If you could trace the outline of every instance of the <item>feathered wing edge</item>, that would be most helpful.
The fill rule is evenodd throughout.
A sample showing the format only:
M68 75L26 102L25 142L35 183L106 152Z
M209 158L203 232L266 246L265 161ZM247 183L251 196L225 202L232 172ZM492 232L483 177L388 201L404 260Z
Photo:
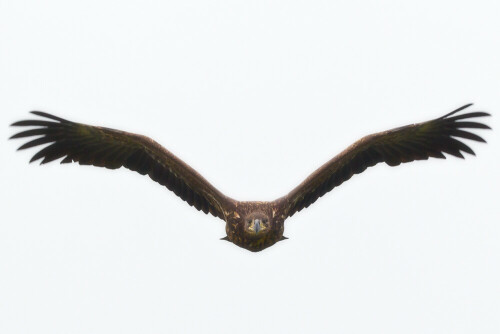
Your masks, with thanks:
M473 112L455 115L473 104L467 104L439 118L425 122L401 127L367 136L359 140L319 168L298 186L285 196L275 201L274 204L285 217L289 217L314 203L317 199L349 179L355 174L361 173L367 168L383 162L391 166L396 166L400 164L417 160L426 160L430 157L445 159L445 153L464 159L461 151L475 156L474 151L459 139L467 139L480 142L486 142L483 138L469 131L462 129L490 129L490 127L482 123L469 121L473 118L491 116L484 112Z
M224 211L227 211L233 200L225 196L192 168L153 140L147 137L122 131L77 123L40 111L32 111L31 113L46 119L33 119L14 122L12 126L34 128L14 134L10 139L36 137L17 148L21 150L41 145L49 144L40 150L31 158L30 162L42 159L41 164L62 158L61 163L77 162L81 165L90 165L112 169L123 167L139 173L143 175L148 174L151 179L165 186L190 205L205 213L209 213L224 220L225 216Z

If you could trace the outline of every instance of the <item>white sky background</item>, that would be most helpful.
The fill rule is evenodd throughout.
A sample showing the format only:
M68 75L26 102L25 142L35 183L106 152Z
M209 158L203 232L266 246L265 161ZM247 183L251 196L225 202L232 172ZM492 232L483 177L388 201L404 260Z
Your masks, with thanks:
M0 144L2 160L0 243L0 333L498 333L500 329L500 210L498 205L500 106L500 3L493 1L232 1L1 1L0 6ZM141 133L152 137L191 165L224 193L239 200L271 200L286 194L313 170L365 134L438 117L468 102L476 102L474 110L487 110L495 116L485 120L494 131L477 131L489 144L469 143L478 157L417 162L393 168L381 164L353 178L286 222L285 235L291 239L255 254L218 239L225 235L224 222L196 211L160 185L127 170L112 171L91 167L27 164L36 150L15 153L23 141L6 141L16 131L8 124L27 117L30 110L43 110L71 120Z

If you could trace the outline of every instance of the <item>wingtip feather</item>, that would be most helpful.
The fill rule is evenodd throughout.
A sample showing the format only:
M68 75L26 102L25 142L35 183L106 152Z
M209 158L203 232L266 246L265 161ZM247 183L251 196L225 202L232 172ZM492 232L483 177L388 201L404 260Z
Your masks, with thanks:
M48 113L40 111L36 111L30 111L30 113L35 115L47 118L61 122L69 122L68 120L64 119Z
M465 109L473 105L473 103L470 103L466 104L460 107L445 115L440 118L442 119L448 117Z

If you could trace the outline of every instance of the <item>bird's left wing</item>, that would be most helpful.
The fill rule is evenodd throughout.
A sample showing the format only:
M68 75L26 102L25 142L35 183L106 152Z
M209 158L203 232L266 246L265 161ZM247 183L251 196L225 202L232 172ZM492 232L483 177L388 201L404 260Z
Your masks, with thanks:
M148 174L151 179L165 186L190 205L203 212L211 214L224 220L224 210L231 204L233 200L225 196L192 168L152 139L144 136L108 128L82 124L69 121L44 112L32 111L33 114L44 117L49 120L26 120L13 123L12 126L27 126L35 128L14 134L11 138L39 137L22 145L19 149L24 149L45 144L49 144L34 155L30 162L43 158L42 164L64 157L60 163L77 162L81 165L92 165L112 169L116 169L122 166L143 175Z
M304 181L287 195L277 200L273 204L284 218L288 217L314 203L317 199L341 184L345 181L350 179L352 175L361 173L368 167L384 162L390 166L396 166L402 163L418 160L425 160L430 157L439 158L445 158L443 152L463 159L462 151L470 154L474 154L471 148L456 138L485 142L480 136L462 129L490 129L487 125L477 122L472 122L468 119L490 115L484 112L474 112L456 115L455 114L472 105L468 104L448 114L434 120L402 127L366 136L356 142L315 171Z

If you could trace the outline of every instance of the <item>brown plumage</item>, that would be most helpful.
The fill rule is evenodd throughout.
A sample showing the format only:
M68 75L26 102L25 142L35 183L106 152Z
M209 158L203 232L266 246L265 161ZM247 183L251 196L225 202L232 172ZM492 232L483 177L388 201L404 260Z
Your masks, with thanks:
M190 205L205 213L209 213L225 221L227 235L224 239L251 251L260 251L286 238L283 235L285 219L314 203L317 199L368 167L384 162L390 166L396 166L401 163L433 158L445 158L443 152L463 159L462 151L474 155L474 151L458 139L466 139L482 142L486 142L480 136L462 129L490 129L487 125L469 120L477 117L490 116L484 112L473 112L454 115L472 105L468 104L448 114L434 120L402 127L366 136L359 140L319 168L304 181L287 195L272 202L243 202L232 199L224 195L193 169L170 152L148 137L122 131L72 122L43 112L33 111L32 113L49 120L28 120L16 122L11 126L27 126L35 128L14 134L11 138L38 137L21 146L19 150L45 144L49 144L34 155L30 162L42 159L41 164L62 158L61 163L77 162L82 165L91 165L113 169L124 167L144 175L165 186Z

